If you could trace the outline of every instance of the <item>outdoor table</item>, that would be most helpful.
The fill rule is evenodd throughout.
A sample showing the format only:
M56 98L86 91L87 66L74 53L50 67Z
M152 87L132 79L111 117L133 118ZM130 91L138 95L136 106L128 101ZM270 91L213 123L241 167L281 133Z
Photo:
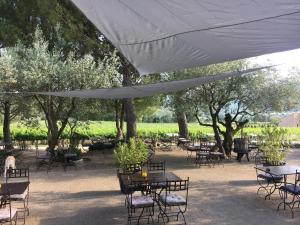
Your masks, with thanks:
M269 173L273 175L279 176L283 176L284 180L284 185L286 185L287 181L287 176L296 174L296 171L300 171L300 167L298 166L288 165L284 165L282 166L269 166L257 167L257 169L258 169L265 172ZM279 208L279 205L284 204L284 210L285 208L285 198L284 196L283 200L278 206Z
M125 186L123 186L125 190L128 190L131 186L133 182L142 182L144 181L150 184L153 183L155 183L166 182L167 180L172 181L181 181L181 178L180 178L172 172L150 172L147 177L142 177L141 172L136 172L138 173L130 174L121 174L120 177L120 182Z
M209 156L210 159L215 166L216 162L218 164L223 163L223 160L224 154L220 152L211 152L210 151ZM223 165L224 167L224 164Z
M201 149L201 146L199 145L191 145L187 147L187 160L191 159L193 154L194 151L197 155L197 151L198 153Z
M282 166L270 166L256 167L259 169L263 171L268 172L274 175L281 176L293 175L296 174L296 171L300 171L300 167L298 166L288 165L284 165Z
M199 167L206 164L209 165L210 163L210 158L209 160L210 152L208 151L198 151L196 154L195 164L197 165L198 163Z
M223 159L222 157L224 156L223 153L219 152L212 152L204 149L200 149L196 154L196 157L195 164L198 164L199 166L204 165L211 165L212 163L213 167L215 164L219 164L223 162L222 159Z
M1 183L0 194L1 195L5 195L9 194L12 195L23 194L29 186L30 182L13 182L9 183Z
M177 146L185 146L185 144L187 144L191 142L190 140L183 138L178 138L178 141Z

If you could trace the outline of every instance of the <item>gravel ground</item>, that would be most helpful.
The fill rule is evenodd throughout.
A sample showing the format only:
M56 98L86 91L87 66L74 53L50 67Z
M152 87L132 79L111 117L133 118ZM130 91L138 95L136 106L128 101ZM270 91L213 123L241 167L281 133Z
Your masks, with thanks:
M124 205L124 197L120 192L117 178L114 158L111 152L93 152L86 156L92 160L82 162L77 169L68 166L66 173L60 164L53 168L48 174L43 168L36 173L35 168L35 152L29 150L23 154L17 165L26 164L31 167L30 202L30 216L26 217L26 224L34 225L119 225L127 223L127 211ZM256 192L257 188L256 177L253 162L248 163L244 158L240 164L233 159L226 162L224 166L220 165L213 167L197 167L186 159L186 152L178 149L168 152L157 152L155 157L159 160L166 160L167 170L173 172L182 178L190 177L190 184L188 206L188 210L186 214L187 224L194 225L267 225L300 224L300 210L295 213L295 218L291 219L290 211L276 210L280 199L278 193L272 195L271 200L264 200L263 196L258 196ZM288 163L294 165L300 165L300 150L295 149L289 153ZM22 224L20 219L18 224Z

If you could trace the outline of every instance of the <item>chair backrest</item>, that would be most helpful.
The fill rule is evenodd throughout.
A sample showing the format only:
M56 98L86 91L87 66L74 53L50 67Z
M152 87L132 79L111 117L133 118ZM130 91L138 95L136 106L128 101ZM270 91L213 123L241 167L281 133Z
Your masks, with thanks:
M130 194L131 194L137 191L148 193L151 187L150 186L148 182L144 181L132 181L131 184L130 184L128 189Z
M161 161L163 162L149 162L147 163L147 167L148 171L164 171L165 173L165 161Z
M268 161L268 157L267 157L263 155L256 155L255 158L255 164L256 166L261 165L266 165L267 161Z
M151 194L151 188L150 184L144 181L133 181L129 186L127 189L126 196L127 200L130 204L128 205L132 205L132 200L134 197L135 196L147 195Z
M166 190L167 192L182 191L186 190L188 191L189 182L189 178L185 179L187 180L177 180L171 181L173 180L167 180L166 183Z
M296 189L298 185L298 184L300 181L300 171L298 171L296 170L295 178L295 182L294 189Z
M177 193L176 192L181 195L181 196L185 198L185 203L187 204L188 193L189 183L189 178L185 179L187 180L179 180L181 181L175 180L174 181L168 180L166 181L166 185L164 189L165 191L165 196L168 197L166 196L173 193Z
M8 180L13 180L13 182L16 182L29 181L29 168L20 168L16 169L10 169L7 171L6 178L6 182L10 181Z
M123 169L123 173L133 173L137 172L142 171L143 163L138 163L134 164L126 164Z

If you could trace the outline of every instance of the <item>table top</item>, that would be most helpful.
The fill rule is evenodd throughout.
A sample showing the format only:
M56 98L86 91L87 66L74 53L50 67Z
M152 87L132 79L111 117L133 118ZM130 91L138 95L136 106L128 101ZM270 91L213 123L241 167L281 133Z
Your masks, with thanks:
M146 178L142 177L140 172L136 172L138 173L130 174L131 175L121 174L120 176L121 180L123 183L125 187L127 187L133 183L131 182L137 182L144 181L148 183L161 182L163 182L168 180L173 181L179 181L182 179L180 178L172 172L150 172Z
M284 165L282 166L270 166L256 167L259 169L263 171L271 173L271 174L280 176L285 175L292 175L296 173L296 171L299 171L300 173L300 168L299 166L289 165Z
M1 183L0 194L0 195L4 195L9 193L11 195L18 194L22 194L28 187L30 183L31 182L13 182L9 183Z

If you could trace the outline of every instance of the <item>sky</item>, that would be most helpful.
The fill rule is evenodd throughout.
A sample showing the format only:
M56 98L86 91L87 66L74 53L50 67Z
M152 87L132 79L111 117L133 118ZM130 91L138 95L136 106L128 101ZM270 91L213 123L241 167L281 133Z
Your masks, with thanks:
M298 68L300 72L300 48L295 50L288 51L276 53L255 57L249 59L250 61L256 64L263 65L276 65L280 64L277 68L281 76L288 76L289 72L292 68Z

